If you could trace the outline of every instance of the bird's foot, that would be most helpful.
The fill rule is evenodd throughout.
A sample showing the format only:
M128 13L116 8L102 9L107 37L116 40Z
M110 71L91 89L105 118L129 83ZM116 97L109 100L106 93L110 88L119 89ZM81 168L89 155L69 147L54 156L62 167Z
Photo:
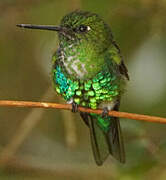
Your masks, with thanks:
M105 107L104 106L103 111L101 115L102 118L104 118L108 117L109 111L107 107Z
M72 110L70 110L74 113L78 112L78 103L77 105L74 101L72 104Z

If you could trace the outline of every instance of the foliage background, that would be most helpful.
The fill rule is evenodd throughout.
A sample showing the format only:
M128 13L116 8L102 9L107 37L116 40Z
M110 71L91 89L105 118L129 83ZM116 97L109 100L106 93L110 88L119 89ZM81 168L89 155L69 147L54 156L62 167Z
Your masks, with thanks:
M165 69L166 65L166 53L165 49L166 45L166 25L165 21L166 13L166 1L164 0L96 0L92 1L88 0L22 0L0 0L0 80L1 84L0 93L0 99L17 100L47 101L56 102L63 102L62 99L55 94L51 86L50 70L51 68L51 56L56 49L58 44L57 36L55 32L49 32L17 29L15 25L19 23L50 24L58 24L63 16L70 11L77 9L81 9L95 12L101 15L111 27L116 40L119 44L128 67L131 81L128 84L126 93L122 99L121 111L132 112L166 117L166 73ZM57 110L6 108L0 107L0 179L23 179L27 180L36 179L88 179L92 178L97 179L120 179L124 180L137 179L159 179L164 180L166 176L166 124L148 123L122 119L121 123L125 140L126 156L127 161L125 165L120 164L110 157L107 160L102 167L97 167L94 162L92 155L89 138L88 129L81 120L78 114L73 114L70 112ZM5 161L3 159L7 157L10 157Z

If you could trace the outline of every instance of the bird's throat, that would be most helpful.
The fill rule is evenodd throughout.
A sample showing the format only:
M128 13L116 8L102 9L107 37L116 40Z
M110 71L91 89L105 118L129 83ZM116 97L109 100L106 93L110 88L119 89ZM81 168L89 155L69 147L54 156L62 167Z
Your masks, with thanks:
M62 47L60 49L60 60L64 67L68 75L72 77L72 78L81 79L89 79L96 75L96 73L100 72L104 63L104 56L99 55L94 51L93 47L90 47L90 45L84 45L84 43L78 45L76 44L69 44L68 46Z

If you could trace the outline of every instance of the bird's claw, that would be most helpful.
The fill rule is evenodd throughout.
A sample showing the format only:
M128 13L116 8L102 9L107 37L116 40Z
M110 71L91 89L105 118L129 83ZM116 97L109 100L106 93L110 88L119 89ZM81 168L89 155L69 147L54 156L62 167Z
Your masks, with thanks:
M107 107L105 107L104 106L103 111L101 115L102 118L108 117L109 111Z
M77 105L74 101L72 104L72 110L70 110L74 113L78 112L78 103Z

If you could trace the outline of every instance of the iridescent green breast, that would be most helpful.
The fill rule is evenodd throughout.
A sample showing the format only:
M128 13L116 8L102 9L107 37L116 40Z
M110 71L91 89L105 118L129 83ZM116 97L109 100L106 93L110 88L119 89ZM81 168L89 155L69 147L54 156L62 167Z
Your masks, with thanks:
M105 67L102 71L96 74L92 79L84 80L74 80L68 77L67 76L62 70L62 69L58 64L53 71L53 78L54 86L57 92L63 96L65 100L69 101L69 100L73 99L73 101L79 105L89 107L93 109L96 109L99 104L104 101L111 101L117 96L120 94L120 80L114 73L110 74L109 68Z

